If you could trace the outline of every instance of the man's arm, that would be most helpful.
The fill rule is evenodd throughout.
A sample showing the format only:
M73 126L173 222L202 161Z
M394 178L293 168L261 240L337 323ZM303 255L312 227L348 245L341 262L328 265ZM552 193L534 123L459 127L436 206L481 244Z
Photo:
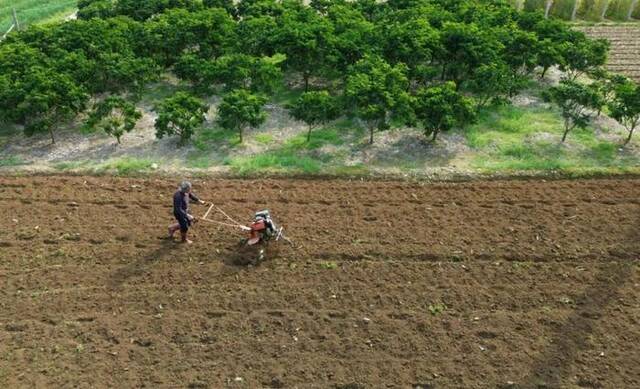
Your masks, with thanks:
M205 202L201 200L195 195L193 193L189 193L189 196L191 200L196 202L200 204L205 204Z

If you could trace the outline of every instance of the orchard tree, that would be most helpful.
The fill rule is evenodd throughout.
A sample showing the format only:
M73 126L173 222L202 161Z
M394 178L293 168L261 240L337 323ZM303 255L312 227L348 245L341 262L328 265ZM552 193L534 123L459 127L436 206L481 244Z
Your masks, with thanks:
M100 129L104 131L108 134L116 138L118 144L121 144L121 137L126 133L131 132L134 128L137 122L142 116L141 112L137 110L134 104L118 96L109 96L104 100L96 104L86 123L87 127Z
M624 143L626 146L630 141L635 130L640 124L640 85L632 81L628 81L624 83L618 84L615 89L615 96L609 107L613 118L626 128L629 134Z
M409 120L408 101L409 101L407 92L408 82L406 74L407 70L406 65L402 64L392 66L378 56L367 56L352 66L347 77L345 94L348 102L353 110L354 115L365 122L370 134L370 145L374 140L374 131L388 129L388 120L390 115L394 115L403 120Z
M240 89L231 92L225 95L218 108L218 123L222 128L238 132L240 142L243 142L243 134L246 128L251 127L258 127L266 121L267 115L264 111L263 108L267 100L264 96L252 94L246 90Z
M36 67L31 69L16 86L21 89L17 92L23 97L15 108L21 120L25 125L24 130L27 137L39 132L48 132L51 138L52 144L55 144L54 129L62 123L72 120L78 114L84 110L89 97L83 88L75 83L68 75L52 72L48 69Z
M172 97L166 99L159 104L154 110L158 113L158 117L155 122L156 134L157 138L161 139L165 136L179 136L179 146L185 145L195 132L205 121L205 115L208 110L208 106L200 99L194 96L184 92L178 92Z
M115 11L114 2L111 0L78 0L78 10L77 15L78 19L87 20L94 18L98 18L105 19L110 17L115 16Z
M557 65L561 67L565 65L565 61L560 44L549 39L544 39L539 42L537 57L537 65L542 67L542 72L540 76L541 79L544 79L550 67Z
M567 73L566 78L571 81L575 81L579 76L590 72L599 67L604 66L607 60L608 52L610 45L608 41L603 39L593 40L587 38L583 35L576 35L580 37L571 42L565 42L562 47L562 52L564 60L560 68Z
M437 137L440 132L447 131L455 127L461 127L473 121L476 114L473 99L464 96L456 91L457 88L453 82L448 82L444 84L418 90L413 100L414 110L417 119L421 122L424 129L425 136L431 136L431 142L435 142Z
M564 119L564 132L562 138L562 142L564 142L569 132L577 127L586 129L594 115L594 111L602 104L602 97L597 89L574 81L564 80L557 86L550 88L545 94L546 99L558 104L562 111L562 115Z
M281 64L286 60L286 56L279 54L269 57L258 58L243 54L232 54L223 56L217 59L215 63L215 78L217 83L224 84L226 90L241 89L246 89L256 92L262 92L269 93L275 88L282 77Z
M319 15L314 9L304 6L287 8L282 16L278 18L278 27L275 38L277 51L287 56L286 66L289 70L300 73L303 79L304 90L308 92L310 79L313 75L319 75L326 70L329 61L328 56L333 52L333 29L331 23L325 18Z
M473 70L484 64L488 64L496 61L503 46L489 31L481 30L476 24L452 23L445 23L441 35L441 42L444 49L439 59L442 66L442 79L455 81L457 89L461 87L463 82L471 75Z
M331 121L336 119L339 115L340 111L335 99L326 91L315 91L313 92L305 92L300 97L290 108L291 115L296 119L304 122L308 125L307 142L310 142L312 130Z
M435 56L442 55L443 49L438 31L432 27L426 19L422 17L411 17L409 20L400 22L392 20L388 23L380 26L381 32L379 35L382 42L384 57L392 64L403 63L407 65L412 79L416 78L413 71L421 65L426 65L431 64Z
M278 28L275 17L270 16L261 16L257 17L247 17L240 20L237 26L237 32L236 51L255 56L270 56L275 54L277 49L276 32Z
M468 82L468 89L473 93L477 100L478 107L482 108L496 101L503 101L510 93L513 80L513 75L507 65L502 62L498 61L493 63L482 65L474 70L473 76Z
M598 89L603 98L602 105L598 110L598 118L601 114L601 111L605 105L611 104L615 96L616 90L618 86L631 82L626 76L610 72L602 68L597 68L589 74L591 78L595 80L592 86Z
M144 24L148 38L148 50L162 63L168 66L173 64L185 51L195 52L204 59L215 58L227 52L235 42L235 22L229 14L223 9L212 8L196 12L190 12L184 9L172 9L153 18Z
M333 27L333 36L332 40L333 54L331 58L336 71L342 75L346 74L348 67L354 64L366 54L372 52L375 45L379 38L376 34L375 25L367 20L358 10L340 0L332 3L327 9L327 17L330 21ZM322 5L317 1L316 6L320 7Z

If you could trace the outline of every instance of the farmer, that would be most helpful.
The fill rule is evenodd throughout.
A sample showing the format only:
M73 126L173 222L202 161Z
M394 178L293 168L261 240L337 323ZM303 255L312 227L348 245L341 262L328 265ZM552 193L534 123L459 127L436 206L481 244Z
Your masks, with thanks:
M189 207L189 199L200 204L205 204L205 202L201 200L192 193L191 194L192 187L191 183L187 181L183 181L176 192L173 197L173 208L174 216L178 222L169 227L169 239L172 239L176 231L180 229L181 235L181 242L184 243L191 244L192 242L187 237L188 230L191 224L195 222L195 218L188 213Z

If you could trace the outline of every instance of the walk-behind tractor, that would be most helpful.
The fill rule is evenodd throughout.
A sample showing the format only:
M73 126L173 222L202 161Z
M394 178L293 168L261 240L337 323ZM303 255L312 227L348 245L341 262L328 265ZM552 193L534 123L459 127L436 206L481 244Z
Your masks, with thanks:
M274 257L277 253L277 245L281 240L293 245L292 241L284 235L284 228L276 224L273 220L269 210L263 210L255 213L253 222L248 226L242 225L233 219L220 208L212 204L201 219L210 223L216 224L229 227L235 227L244 231L247 235L239 241L234 254L233 262L239 265L256 265L270 257ZM221 222L207 218L213 209L227 218L228 222Z

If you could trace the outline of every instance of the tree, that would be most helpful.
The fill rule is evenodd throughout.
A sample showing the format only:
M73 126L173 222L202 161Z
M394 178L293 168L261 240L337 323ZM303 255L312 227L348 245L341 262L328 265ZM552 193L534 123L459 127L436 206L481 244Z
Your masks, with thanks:
M415 115L424 128L425 136L431 136L431 142L435 142L438 134L443 131L447 131L455 127L461 127L473 121L476 113L473 99L464 96L456 91L457 88L453 82L448 82L441 85L418 90L413 101Z
M332 46L333 30L331 23L317 13L314 9L304 6L298 7L287 7L283 15L278 18L278 27L275 38L277 51L287 55L286 67L291 70L302 74L304 90L308 91L310 78L314 75L320 75L326 68L329 62L329 56L333 50Z
M562 138L562 142L564 142L569 132L577 127L582 128L586 128L592 119L594 111L602 103L602 97L596 89L574 81L564 80L557 86L550 88L545 94L546 99L558 104L562 111L562 115L564 119L564 132Z
M406 92L408 85L406 65L402 64L392 66L378 56L372 56L368 55L351 67L347 80L345 93L347 100L353 108L355 116L366 122L370 135L370 144L374 143L374 130L385 130L388 126L388 119L390 115L394 115L403 120L409 120L410 114L407 110L408 96Z
M346 74L348 67L354 64L366 54L372 51L378 38L376 34L375 25L365 19L363 15L356 9L339 0L327 8L327 17L331 22L333 29L332 47L334 51L331 57L334 66L341 76ZM316 3L319 8L321 4Z
M215 80L219 83L225 85L225 89L229 90L238 89L246 89L256 92L272 92L282 77L282 72L280 66L287 58L283 55L275 55L271 57L266 57L258 58L243 54L233 54L223 56L217 59L215 63Z
M564 60L561 66L562 70L567 72L567 80L574 81L581 75L590 72L599 67L604 66L607 60L608 52L610 45L608 41L603 39L593 40L587 38L583 36L572 42L565 42L562 47L562 51Z
M431 26L427 20L422 17L415 16L408 19L399 21L391 20L380 27L382 31L379 35L382 40L382 47L385 59L392 64L403 63L407 65L412 79L415 79L414 71L421 65L426 65L431 64L434 58L442 53L443 49L438 31Z
M78 3L78 11L77 15L78 19L87 20L94 18L100 18L105 19L111 17L115 15L115 11L114 2L111 0L79 0Z
M549 68L556 65L562 66L565 65L564 58L561 51L561 47L558 43L553 41L549 39L544 39L539 42L538 52L537 57L537 65L542 67L543 70L540 76L543 80Z
M468 89L476 95L478 107L485 107L494 100L499 100L508 97L512 88L512 84L514 81L514 77L507 65L499 61L493 63L482 65L475 70L472 77L468 82Z
M116 138L118 144L121 144L121 138L124 134L133 130L137 122L142 116L141 112L137 110L134 104L118 96L110 96L95 106L88 119L86 125L91 128L97 128L103 130L108 134Z
M290 108L291 115L297 120L303 121L308 125L307 142L311 140L311 134L312 130L337 118L339 114L339 109L334 98L326 91L315 91L313 92L305 92L300 97Z
M69 76L61 73L52 72L48 69L40 67L33 67L15 87L20 88L21 100L15 108L21 121L25 124L24 130L26 135L30 136L38 132L49 132L53 145L55 142L54 129L63 122L71 120L79 113L85 109L88 100L88 96L83 88L75 83Z
M157 138L161 139L165 136L171 136L175 135L179 137L179 146L184 145L192 136L197 128L198 128L205 122L205 115L208 110L208 106L201 100L194 96L184 92L178 92L172 97L166 99L159 104L155 109L158 113L158 117L155 122L156 134Z
M496 61L502 46L495 36L491 36L491 31L481 30L476 24L452 23L445 23L441 36L442 47L445 49L441 56L440 61L442 64L442 80L453 80L459 89L472 71L483 64L488 64Z
M626 128L629 134L624 143L626 146L630 141L635 130L640 124L640 85L632 81L627 81L616 86L615 91L615 96L609 106L612 117Z
M257 127L266 121L267 116L263 109L267 99L260 95L251 94L248 90L239 89L231 92L225 95L218 108L218 122L222 128L238 132L240 141L243 142L243 133L247 127Z
M148 37L148 50L162 63L168 66L173 64L185 51L194 52L204 59L216 58L225 53L233 46L235 39L235 22L225 10L216 8L211 8L196 12L192 12L182 9L172 9L153 18L144 24Z

